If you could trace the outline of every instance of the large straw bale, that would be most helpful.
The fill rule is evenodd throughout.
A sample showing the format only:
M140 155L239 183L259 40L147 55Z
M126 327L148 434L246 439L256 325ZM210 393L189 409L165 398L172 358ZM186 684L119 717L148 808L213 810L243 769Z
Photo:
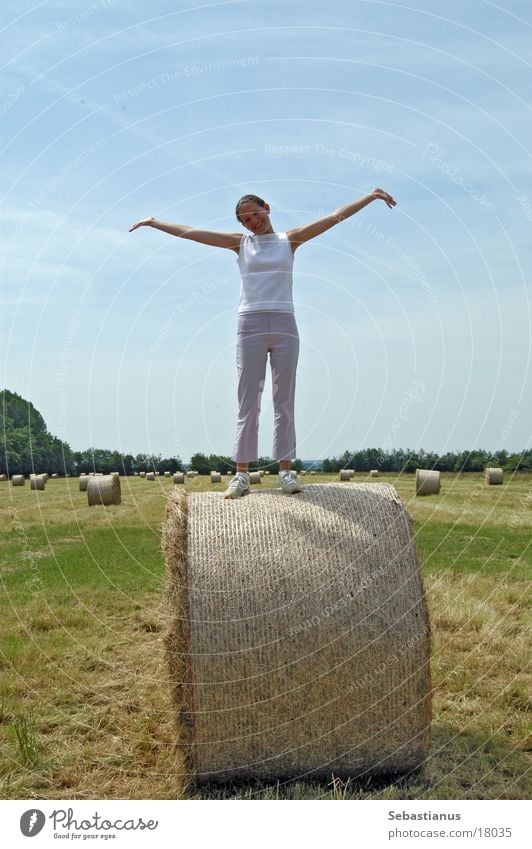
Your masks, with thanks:
M210 477L211 483L217 483L221 482L221 473L214 470L210 472Z
M11 480L12 486L24 486L25 484L25 476L23 475L12 475Z
M435 494L439 494L441 486L440 477L440 472L436 470L432 470L416 469L415 480L416 496L423 496Z
M7 474L3 473L4 474L0 474L0 481L7 481Z
M501 485L503 482L503 469L496 467L487 467L485 470L485 481L486 485Z
M140 471L139 473L139 477L141 478L145 478L146 476L146 472L144 471Z
M249 475L250 484L260 484L261 482L261 477L260 472L256 471L252 472L250 472Z
M350 469L341 469L339 475L340 473L340 481L350 481L351 479L354 475L354 470Z
M44 475L39 475L35 474L30 476L30 490L45 490L46 480Z
M153 471L149 471L151 472L147 472L145 476L145 479L151 481L155 481L156 477L156 473Z
M112 505L119 505L121 502L121 486L119 476L113 475L107 475L103 476L97 476L89 479L87 490L88 506L101 505L107 506Z
M370 470L370 477L375 478L379 477L379 470L377 469L372 469L374 470Z
M79 491L83 492L87 492L88 484L91 479L91 477L87 475L80 475L79 480Z
M175 472L173 476L173 480L174 484L183 484L184 482L184 473L182 472Z
M185 774L195 782L310 777L323 778L402 773L419 768L429 749L431 708L428 617L410 518L393 486L379 484L309 485L295 499L274 490L256 490L245 498L230 502L209 491L190 495L176 489L168 502L163 542L166 557L169 591L170 620L166 642L177 721L177 747Z

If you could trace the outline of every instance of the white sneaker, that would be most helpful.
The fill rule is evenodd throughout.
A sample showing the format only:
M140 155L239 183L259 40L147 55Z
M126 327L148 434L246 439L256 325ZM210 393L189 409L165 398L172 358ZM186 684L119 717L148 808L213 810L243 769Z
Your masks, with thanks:
M278 480L281 491L286 494L293 494L301 492L302 488L297 481L296 474L295 472L288 470L284 470L279 473Z
M231 480L224 494L224 498L229 499L237 498L250 493L249 479L249 475L243 472L236 474Z

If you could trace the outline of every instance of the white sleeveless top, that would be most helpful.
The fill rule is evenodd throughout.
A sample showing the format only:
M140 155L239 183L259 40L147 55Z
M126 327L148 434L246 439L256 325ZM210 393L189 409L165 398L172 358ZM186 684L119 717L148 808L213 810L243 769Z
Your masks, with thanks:
M241 275L241 287L238 314L260 311L275 311L289 313L295 313L292 297L292 284L293 253L287 233L253 234L244 234L241 240L239 254L237 260Z

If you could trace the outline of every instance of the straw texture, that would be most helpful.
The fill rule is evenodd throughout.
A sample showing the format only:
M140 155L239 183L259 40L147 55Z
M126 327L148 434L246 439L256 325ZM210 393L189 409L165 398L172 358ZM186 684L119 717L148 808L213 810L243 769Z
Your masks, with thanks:
M213 492L186 494L176 489L169 500L163 539L168 574L171 618L166 639L177 718L178 748L185 773L197 782L235 779L349 776L403 772L420 766L428 750L430 739L429 623L410 519L394 488L386 484L349 484L308 485L298 496L287 496L276 490L256 491L241 499L229 502Z

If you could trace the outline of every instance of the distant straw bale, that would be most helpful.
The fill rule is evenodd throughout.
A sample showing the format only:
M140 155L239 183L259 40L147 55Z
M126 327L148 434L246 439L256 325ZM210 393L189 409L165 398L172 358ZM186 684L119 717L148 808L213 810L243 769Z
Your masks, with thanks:
M430 470L416 469L415 478L415 482L416 496L424 496L428 495L439 494L441 486L440 477L440 472L436 470Z
M119 505L121 502L121 486L119 476L114 475L98 476L89 479L87 490L88 506L101 505L107 506L112 505Z
M501 485L503 482L503 469L498 467L487 467L485 470L485 482L487 486L494 485Z

